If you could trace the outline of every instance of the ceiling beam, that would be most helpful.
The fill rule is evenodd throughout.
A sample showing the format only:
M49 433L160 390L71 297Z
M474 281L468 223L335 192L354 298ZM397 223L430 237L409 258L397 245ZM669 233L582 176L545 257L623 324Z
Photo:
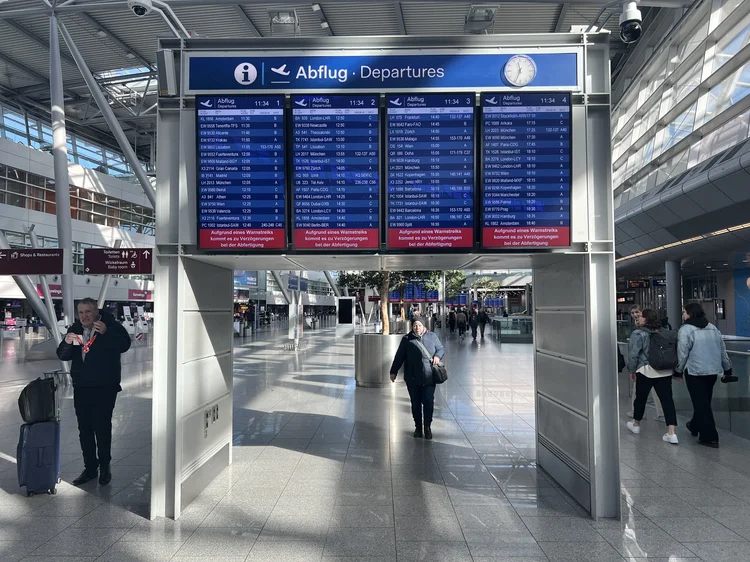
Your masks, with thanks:
M394 8L396 13L398 26L399 26L399 32L403 35L407 35L401 2L394 2Z
M47 52L51 46L47 40L33 33L17 22L11 19L0 20L15 30L33 41L44 48ZM60 52L61 59L74 66L75 66L75 62L70 56L63 52Z
M145 66L153 71L156 70L154 65L150 62L141 54L116 35L110 30L99 22L93 17L85 12L81 14L83 18L87 20L89 23L105 33L110 41L114 43L127 53L131 53Z
M562 27L570 6L571 5L567 3L563 3L561 7L555 26L554 31L556 33L562 32Z
M33 70L21 63L1 52L0 53L0 60L16 68L29 76L34 78L46 85L49 90L49 79L45 76ZM84 98L78 94L65 88L64 93L75 101L79 101Z
M240 17L250 28L256 37L262 37L262 35L257 28L250 18L242 8L240 5L234 5L235 10Z
M334 34L327 19L323 10L319 3L312 3L312 10L318 14L320 21L321 26L326 32L329 36L333 36Z

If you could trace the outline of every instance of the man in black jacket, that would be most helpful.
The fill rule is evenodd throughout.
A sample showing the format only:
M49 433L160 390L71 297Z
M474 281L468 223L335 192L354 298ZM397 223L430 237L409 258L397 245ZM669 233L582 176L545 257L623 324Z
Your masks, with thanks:
M108 485L112 477L110 468L112 431L112 416L118 392L122 390L120 386L121 376L120 355L128 350L131 344L130 336L122 325L108 312L100 311L95 299L85 298L78 303L78 321L70 327L64 339L57 348L57 356L64 361L72 361L71 374L74 391L74 406L78 422L80 442L84 460L84 472L72 482L77 486L98 478L101 486Z
M438 365L444 354L444 348L437 335L432 332L427 331L421 321L417 320L413 325L413 329L402 338L390 369L391 382L395 382L399 370L404 365L404 378L410 397L415 428L414 437L432 439L431 425L433 414L436 385L432 373L432 364ZM423 408L424 410L424 435L423 432Z

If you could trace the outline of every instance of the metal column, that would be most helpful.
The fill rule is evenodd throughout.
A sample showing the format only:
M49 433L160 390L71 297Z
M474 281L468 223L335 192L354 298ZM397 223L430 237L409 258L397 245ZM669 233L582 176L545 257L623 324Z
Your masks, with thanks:
M440 319L442 331L441 334L446 334L447 322L447 313L446 302L447 294L446 276L443 270L442 277L441 303Z
M103 308L107 291L112 275L106 275L103 280L100 292L98 299L98 307L99 309ZM122 243L122 239L117 239L114 244L114 248L120 248Z
M112 110L69 33L63 23L59 21L59 29L78 67L80 72L99 108L103 117L124 154L126 160L133 170L153 208L155 208L155 202L156 198L155 191L146 173L136 155ZM55 26L55 37L54 44L57 45L57 29ZM60 95L62 100L62 85L60 81ZM58 67L59 71L59 45L58 48ZM55 21L54 14L51 21Z
M331 275L329 271L325 270L327 271L324 271L325 276L329 283L334 293L335 298L336 297L340 297L341 293Z
M279 287L279 288L287 302L287 304L292 304L292 301L286 287L285 288L277 271L271 271L272 277Z
M70 210L70 200L67 149L66 121L64 109L64 101L60 51L58 35L57 18L54 12L50 13L50 79L51 123L53 134L53 151L56 198L56 211L59 248L64 249L64 259L63 272L61 277L64 323L71 326L75 319L73 291L73 279L72 228Z
M666 281L666 297L667 319L675 330L680 326L682 315L682 295L681 272L681 266L680 262L674 261L665 261Z

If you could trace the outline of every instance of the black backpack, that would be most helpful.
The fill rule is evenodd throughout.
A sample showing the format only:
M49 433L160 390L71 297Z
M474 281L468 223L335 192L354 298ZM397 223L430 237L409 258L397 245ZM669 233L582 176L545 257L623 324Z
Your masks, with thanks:
M30 424L42 422L52 421L57 419L57 411L55 401L56 382L53 378L39 378L30 382L22 391L18 399L19 410L25 423Z
M650 334L649 343L649 348L647 358L650 366L657 370L662 370L673 369L678 365L677 352L677 337L676 332L667 330L662 328Z

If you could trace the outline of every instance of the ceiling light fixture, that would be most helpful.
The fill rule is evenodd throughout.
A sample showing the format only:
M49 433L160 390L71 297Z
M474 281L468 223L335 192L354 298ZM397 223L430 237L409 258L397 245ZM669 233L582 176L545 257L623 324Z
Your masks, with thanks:
M488 28L492 27L494 32L495 15L497 10L497 6L479 5L474 5L470 7L465 19L464 30L465 33L487 33Z
M276 8L274 9L269 9L268 12L270 20L270 27L271 35L279 33L299 35L300 30L298 17L295 8Z

